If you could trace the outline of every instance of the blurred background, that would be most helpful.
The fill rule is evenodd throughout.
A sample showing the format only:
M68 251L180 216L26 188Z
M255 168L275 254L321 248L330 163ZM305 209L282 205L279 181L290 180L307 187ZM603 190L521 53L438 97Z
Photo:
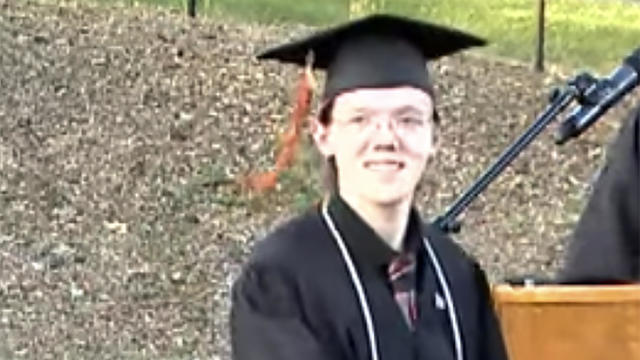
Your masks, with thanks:
M403 14L474 32L489 39L491 45L430 63L436 82L439 111L443 118L442 150L426 174L415 203L427 219L440 215L547 106L550 91L583 70L604 77L640 44L640 2L628 0L323 0L120 0L0 0L0 359L229 359L228 309L230 287L255 242L278 223L313 206L322 196L321 161L306 137L302 139L295 164L281 175L277 188L264 194L246 192L236 181L249 173L272 168L281 133L286 130L299 69L270 62L259 63L254 55L266 47L310 33L318 28L375 12ZM569 236L588 195L590 185L623 118L640 98L636 89L581 137L562 146L553 144L554 123L464 212L462 231L454 237L470 254L476 256L494 283L525 274L552 277L561 265Z
M263 23L301 23L318 26L330 25L373 12L387 12L426 19L463 28L488 38L492 43L487 53L523 60L533 60L536 54L536 46L540 4L544 4L546 40L545 51L549 60L570 67L590 67L608 70L608 66L616 65L620 57L626 54L629 48L637 45L638 33L638 0L493 0L481 1L451 0L447 1L401 0L335 0L313 1L304 0L293 3L285 0L132 0L128 4L153 4L188 11L190 3L195 3L196 14L203 16L221 16L242 21L257 21Z

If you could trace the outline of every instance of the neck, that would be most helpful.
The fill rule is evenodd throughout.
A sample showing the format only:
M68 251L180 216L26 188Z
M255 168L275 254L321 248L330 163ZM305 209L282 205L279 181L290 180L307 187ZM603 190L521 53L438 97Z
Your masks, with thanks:
M401 251L411 208L411 199L407 199L391 204L384 204L374 203L356 196L351 196L347 194L339 194L342 198L382 239L389 246L396 251Z

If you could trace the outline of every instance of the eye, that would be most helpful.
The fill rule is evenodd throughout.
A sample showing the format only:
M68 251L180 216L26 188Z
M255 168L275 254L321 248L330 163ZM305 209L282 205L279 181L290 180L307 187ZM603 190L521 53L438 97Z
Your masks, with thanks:
M404 115L399 118L401 124L406 125L421 125L425 122L424 121L422 116L414 115Z
M364 115L358 114L360 115L355 115L349 118L349 123L358 124L364 123L366 121L366 117Z

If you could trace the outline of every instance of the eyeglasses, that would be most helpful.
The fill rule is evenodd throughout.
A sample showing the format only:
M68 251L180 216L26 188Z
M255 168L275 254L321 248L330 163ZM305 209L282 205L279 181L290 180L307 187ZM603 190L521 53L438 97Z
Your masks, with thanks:
M384 114L376 114L358 111L350 114L343 114L335 121L337 125L346 130L352 130L356 132L378 130L386 128L400 135L405 134L410 134L430 127L433 122L433 114L419 111L409 111L392 113L388 115Z

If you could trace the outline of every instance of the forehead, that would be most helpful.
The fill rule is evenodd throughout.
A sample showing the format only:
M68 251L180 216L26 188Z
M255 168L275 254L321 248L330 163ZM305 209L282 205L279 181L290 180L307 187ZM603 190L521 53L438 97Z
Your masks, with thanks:
M393 88L369 88L357 89L343 93L336 97L334 103L334 111L354 111L359 110L382 111L392 111L397 109L410 107L425 111L430 111L433 106L431 96L423 90L412 87L395 87Z

